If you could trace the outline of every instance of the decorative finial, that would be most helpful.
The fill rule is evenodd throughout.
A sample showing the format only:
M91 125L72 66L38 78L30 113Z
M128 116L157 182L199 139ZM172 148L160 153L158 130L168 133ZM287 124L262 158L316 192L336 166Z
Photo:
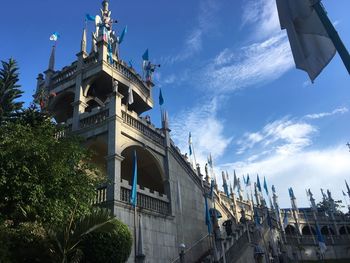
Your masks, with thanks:
M81 52L87 53L86 52L86 48L87 44L86 46L87 41L86 32L86 28L84 28L82 36L81 45Z
M48 70L54 71L55 59L55 51L56 45L53 45L52 48L49 60L49 63Z

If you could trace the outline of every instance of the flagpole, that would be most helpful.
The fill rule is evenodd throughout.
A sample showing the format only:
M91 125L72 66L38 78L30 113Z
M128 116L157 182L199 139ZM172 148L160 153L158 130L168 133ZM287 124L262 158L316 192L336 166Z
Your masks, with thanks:
M332 23L328 17L325 9L321 3L321 0L314 0L314 2L313 6L318 16L325 28L327 32L343 62L349 74L350 74L350 55L342 41L339 36Z
M135 263L137 263L137 229L136 222L137 212L137 208L135 204L134 209L134 251Z

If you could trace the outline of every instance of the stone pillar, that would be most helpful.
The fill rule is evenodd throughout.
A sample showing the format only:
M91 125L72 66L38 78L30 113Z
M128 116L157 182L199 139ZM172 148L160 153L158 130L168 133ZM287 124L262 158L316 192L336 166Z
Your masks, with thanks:
M99 36L97 44L98 55L98 59L99 61L103 61L108 62L108 43L103 40L101 36L100 38Z
M117 84L114 91L110 97L109 107L108 130L108 146L107 167L107 172L109 183L107 187L107 202L113 206L114 200L120 200L120 193L121 171L121 163L123 159L120 153L118 142L119 138L121 135L120 126L121 118L121 101L123 97L117 90Z
M80 114L84 112L87 105L85 102L85 98L83 94L83 89L82 72L76 77L75 92L75 98L73 104L72 102L73 110L73 117L72 130L75 131L79 129Z

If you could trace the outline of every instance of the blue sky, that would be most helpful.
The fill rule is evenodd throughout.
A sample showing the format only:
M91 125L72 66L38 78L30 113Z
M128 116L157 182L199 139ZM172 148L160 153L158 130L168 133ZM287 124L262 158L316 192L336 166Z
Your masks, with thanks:
M207 154L212 153L219 183L221 184L220 169L227 170L232 176L234 168L238 175L249 174L255 178L258 172L261 177L266 176L269 185L275 184L282 206L289 206L287 187L293 187L300 207L308 205L305 194L305 188L311 188L317 198L321 197L320 188L331 189L335 199L342 199L341 190L345 188L344 179L350 180L350 153L345 145L350 139L350 78L337 54L331 62L312 85L306 73L295 68L286 34L280 29L274 0L250 0L134 1L111 0L112 16L120 22L114 28L120 32L127 24L128 33L120 48L121 58L127 62L131 60L140 73L141 57L145 49L149 48L151 61L162 65L154 77L156 86L153 93L156 104L160 86L165 100L164 106L169 112L173 139L184 152L188 151L188 131L192 132L193 142L198 161L204 166ZM21 83L25 91L24 100L29 103L36 86L36 76L47 68L51 44L48 38L52 32L57 31L61 34L56 53L56 70L74 61L79 50L85 13L98 14L101 1L34 0L28 1L19 0L14 3L6 0L1 6L0 14L4 23L0 37L0 59L14 58L19 62ZM348 0L323 0L324 4L344 43L350 50L350 4ZM149 113L154 123L159 126L159 108L157 104ZM93 28L89 25L89 35Z

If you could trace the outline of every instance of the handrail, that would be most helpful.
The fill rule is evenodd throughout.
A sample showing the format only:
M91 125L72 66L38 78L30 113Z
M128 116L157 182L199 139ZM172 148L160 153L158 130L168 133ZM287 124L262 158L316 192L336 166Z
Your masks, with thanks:
M193 249L196 246L203 240L210 236L211 235L207 234L192 244L191 247L187 248L189 249L184 250L184 254L186 255L186 253ZM173 263L177 262L180 258L181 257L178 257L174 259L171 263Z

